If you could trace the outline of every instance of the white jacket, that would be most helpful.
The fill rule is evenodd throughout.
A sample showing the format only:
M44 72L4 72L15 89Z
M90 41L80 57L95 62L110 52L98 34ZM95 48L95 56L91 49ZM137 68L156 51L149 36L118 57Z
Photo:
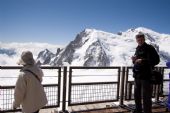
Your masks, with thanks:
M34 75L27 71L23 71L25 70L29 70L36 74L41 81L42 81L43 72L42 71L38 66L34 65L33 66L27 65L26 67L25 65L19 75L18 79L16 83L14 95L14 100L13 107L17 108L18 107L21 105L22 105L22 111L25 113L31 113L37 111L39 109L40 109L47 104L47 101L46 94L45 94L43 86L41 84Z

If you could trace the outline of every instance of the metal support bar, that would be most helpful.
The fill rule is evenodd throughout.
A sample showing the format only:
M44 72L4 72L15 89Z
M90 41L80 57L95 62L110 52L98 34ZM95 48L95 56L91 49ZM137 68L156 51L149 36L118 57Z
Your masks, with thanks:
M120 98L119 105L122 106L123 105L124 95L124 86L125 72L125 67L122 67L121 81L121 85L120 89L121 87L120 92Z
M67 77L67 67L64 67L63 76L63 95L62 108L62 112L66 112L66 91Z

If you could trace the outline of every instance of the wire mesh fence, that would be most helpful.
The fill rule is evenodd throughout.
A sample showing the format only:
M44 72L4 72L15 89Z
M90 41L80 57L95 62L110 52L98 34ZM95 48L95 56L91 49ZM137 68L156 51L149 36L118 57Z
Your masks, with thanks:
M66 106L68 101L68 106L97 103L112 102L117 102L122 99L124 101L134 100L134 81L132 75L131 67L123 67L127 70L123 71L120 67L72 67L67 71L68 70L62 71L66 73L64 74L63 75L63 80L67 78L68 78L68 81L66 80L62 82L63 86L62 87L60 86L61 82L61 68L51 67L43 67L46 76L44 78L48 78L47 82L45 82L49 84L44 84L43 86L47 95L48 103L44 108L60 107L60 103L62 100L62 105ZM14 98L14 90L15 86L1 86L0 84L0 111L6 112L11 111L20 111L21 109L19 108L15 110L12 107L13 102ZM157 86L153 86L153 97L157 96L158 98L162 96L167 96L169 92L169 85L170 79L166 77L170 71L166 68L162 67L160 67L162 72L165 77L162 86L161 86L157 88ZM60 92L62 91L66 92L61 96L66 99L63 102L63 98L60 102ZM18 69L18 70L22 67L8 68L6 67L2 69ZM66 72L69 72L69 76L67 76ZM125 77L125 80L120 78L122 78ZM159 92L156 92L158 88ZM123 93L120 93L122 89ZM69 87L64 87L64 86L68 86ZM52 81L51 83L50 85L50 81ZM64 106L63 111L65 108ZM56 74L57 76L54 75ZM56 83L54 82L57 81Z
M93 68L85 67L72 67L70 68L69 83L69 90L68 105L77 105L95 103L107 102L111 102L118 101L119 97L120 81L120 67L91 67ZM77 78L77 77L81 77L80 82L75 81L74 78L78 79ZM108 79L105 78L110 78ZM90 79L87 79L88 78Z
M14 93L15 85L14 85L17 79L17 75L19 74L19 70L23 67L17 66L1 66L0 80L2 81L0 85L0 113L1 111L5 112L20 111L21 111L21 107L16 109L13 109ZM42 68L43 69L44 73L43 81L44 79L43 86L47 97L48 103L44 108L59 107L60 101L60 93L61 71L61 67L54 67L50 66L50 67L45 66L40 68ZM50 83L50 84L47 83L51 82Z
M109 101L114 101L118 100L118 98L117 91L118 93L117 86L118 88L117 83L113 83L109 82L111 83L96 83L92 84L90 83L72 84L71 95L71 99L70 103L73 105L78 104L82 104L93 103Z
M159 101L159 97L163 96L162 97L168 96L169 92L169 87L170 79L168 77L169 72L170 74L170 69L169 69L165 67L157 67L157 69L162 71L163 77L164 77L163 84L159 85L153 85L152 87L153 89L152 94L152 98L157 97ZM132 73L132 67L127 67L125 81L125 100L133 100L134 98L134 81L135 80L131 79Z
M12 106L14 99L14 88L16 87L12 86L8 86L6 87L0 87L0 103L1 101L0 105L1 103L0 108L2 110L12 110L13 109Z
M15 109L17 110L13 110L13 109L12 105L13 107L14 95L14 90L15 86L1 86L0 89L0 111L17 111L22 109L20 108ZM45 108L54 107L58 107L59 105L59 100L60 102L58 95L59 97L58 92L58 84L54 84L50 85L42 85L44 86L44 90L45 90L48 102L48 103L45 107Z

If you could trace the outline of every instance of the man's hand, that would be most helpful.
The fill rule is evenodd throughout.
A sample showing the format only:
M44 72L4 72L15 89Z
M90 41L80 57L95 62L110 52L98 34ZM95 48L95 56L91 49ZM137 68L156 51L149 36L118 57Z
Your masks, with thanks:
M131 58L134 63L137 58L136 57L136 56L132 56Z
M135 62L135 64L140 64L142 61L142 59L136 59Z

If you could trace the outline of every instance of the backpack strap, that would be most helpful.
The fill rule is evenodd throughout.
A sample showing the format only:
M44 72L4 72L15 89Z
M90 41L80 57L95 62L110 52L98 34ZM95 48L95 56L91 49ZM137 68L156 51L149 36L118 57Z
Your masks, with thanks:
M33 72L30 70L26 69L21 71L26 71L32 73L30 74L34 75L35 78L41 83L41 82L37 75Z

